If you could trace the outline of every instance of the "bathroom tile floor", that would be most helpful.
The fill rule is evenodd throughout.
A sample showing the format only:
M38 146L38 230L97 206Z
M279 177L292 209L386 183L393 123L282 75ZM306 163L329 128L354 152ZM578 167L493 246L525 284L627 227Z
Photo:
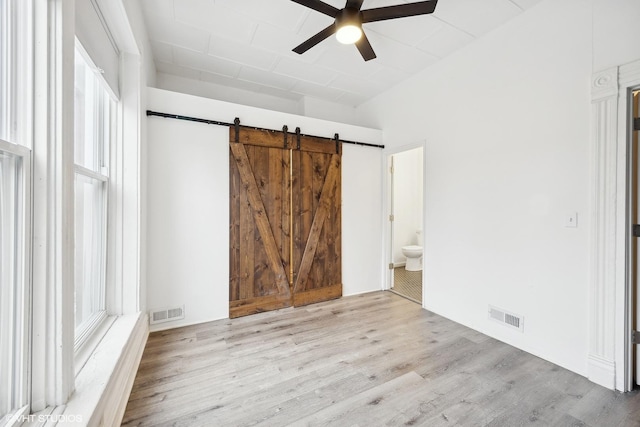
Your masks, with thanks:
M422 303L422 271L408 271L403 267L396 267L394 270L394 286L391 290L396 293L418 303Z

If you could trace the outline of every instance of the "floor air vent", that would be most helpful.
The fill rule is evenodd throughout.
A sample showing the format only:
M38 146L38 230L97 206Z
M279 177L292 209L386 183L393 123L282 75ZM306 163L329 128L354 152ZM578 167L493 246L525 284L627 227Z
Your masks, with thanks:
M179 307L169 308L152 311L150 314L150 324L154 324L172 321L182 319L185 317L184 312L184 306Z
M515 329L519 330L523 333L523 316L518 315L508 312L505 310L491 306L489 306L489 317L490 319Z

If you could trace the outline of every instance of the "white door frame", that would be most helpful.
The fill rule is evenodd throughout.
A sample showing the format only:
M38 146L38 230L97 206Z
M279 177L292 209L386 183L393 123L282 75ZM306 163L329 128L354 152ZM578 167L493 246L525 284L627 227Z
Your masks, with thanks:
M631 125L629 119L629 92L640 85L640 59L633 62L594 73L592 77L591 95L592 103L591 208L592 218L590 244L589 331L588 378L592 381L611 389L628 392L632 388L631 331L631 304L632 292L628 266L630 218L629 211L629 142Z
M383 290L389 290L392 282L392 270L387 267L393 256L391 248L393 243L390 241L391 235L391 224L388 218L391 208L391 193L389 175L390 166L389 159L392 155L419 148L423 149L422 159L423 167L423 215L422 222L423 238L425 233L426 201L425 193L426 185L426 141L403 145L398 147L386 148L383 151L383 218L384 222L383 233L384 261L385 279L383 283ZM425 308L425 269L423 264L422 285L422 307ZM426 262L426 244L423 245L423 263Z

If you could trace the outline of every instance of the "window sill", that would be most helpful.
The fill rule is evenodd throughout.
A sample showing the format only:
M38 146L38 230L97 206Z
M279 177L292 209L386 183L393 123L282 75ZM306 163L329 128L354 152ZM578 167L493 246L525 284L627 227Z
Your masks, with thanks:
M111 425L120 425L141 357L149 333L148 320L146 313L138 313L133 315L125 315L115 318L109 329L76 376L75 391L64 407L49 408L39 414L47 414L47 425L84 425L88 426ZM30 426L45 425L37 423L25 423Z
M116 316L109 316L103 315L98 318L94 327L90 328L90 334L84 339L75 352L74 363L76 377L79 375L89 358L93 356L102 339L106 336L114 322L119 318Z

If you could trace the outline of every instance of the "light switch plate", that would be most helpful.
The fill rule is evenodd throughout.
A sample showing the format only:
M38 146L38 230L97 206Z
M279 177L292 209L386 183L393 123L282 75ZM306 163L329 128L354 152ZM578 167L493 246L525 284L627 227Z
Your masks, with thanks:
M575 228L577 227L578 213L576 212L572 212L568 214L567 215L565 219L565 227L571 228Z

